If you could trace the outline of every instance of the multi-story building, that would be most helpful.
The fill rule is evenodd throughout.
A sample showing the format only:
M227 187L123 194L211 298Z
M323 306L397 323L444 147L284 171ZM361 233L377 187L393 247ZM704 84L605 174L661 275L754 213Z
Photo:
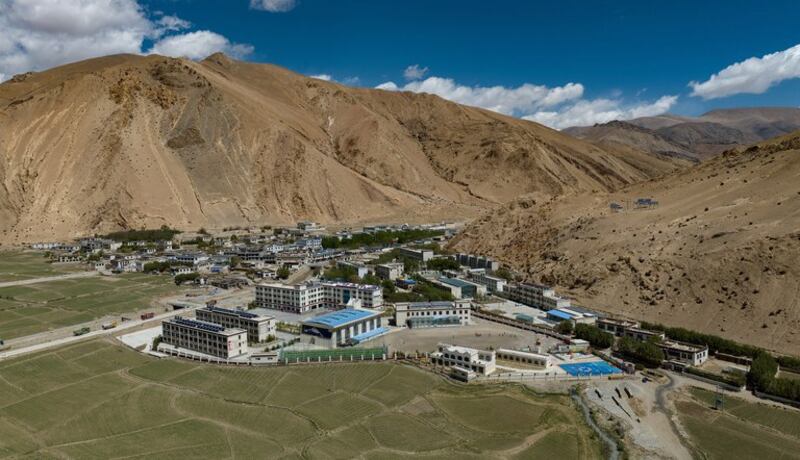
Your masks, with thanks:
M210 257L204 253L200 252L184 252L182 253L177 253L174 257L175 261L182 263L190 264L194 266L200 265L208 261L209 261Z
M263 283L256 286L256 303L259 307L297 313L303 313L320 308L335 308L346 305L352 299L358 299L365 308L375 308L383 305L383 298L382 289L378 286L349 283L325 282L323 283L310 283L294 285L289 285L277 283Z
M180 317L173 317L162 322L162 342L169 345L221 358L228 359L246 354L248 350L247 332L242 329L227 328L217 324Z
M488 275L484 272L470 272L468 276L470 280L476 283L481 284L487 287L488 291L493 293L498 292L503 292L507 282L505 279Z
M400 263L388 263L384 264L380 264L375 266L375 273L379 278L388 280L393 281L397 279L402 278L404 274L404 264Z
M452 302L448 301L422 302L404 302L394 304L395 310L395 324L399 326L407 326L411 328L453 326L467 325L471 323L470 304L469 300L457 300Z
M399 248L398 251L399 255L412 259L417 260L422 262L426 262L434 257L434 252L430 250L421 249L403 248Z
M377 311L372 311L361 309L347 308L318 316L302 321L301 325L303 334L314 336L315 344L325 345L331 348L336 348L343 345L355 345L372 339L388 331L381 323L381 313Z
M228 309L214 306L210 306L196 310L196 316L198 320L205 321L221 325L227 328L244 329L247 333L249 343L255 343L264 342L271 336L275 336L275 321L274 317L266 315L260 315L249 311Z
M465 370L475 372L482 375L488 375L494 372L496 368L496 355L495 351L487 350L482 350L442 343L440 343L437 348L436 352L431 353L430 358L434 364L443 366L456 367Z
M460 253L456 255L456 259L459 263L459 264L473 268L483 268L491 271L495 271L499 269L500 265L497 261L486 257L469 254L464 254Z
M481 296L486 295L487 289L485 285L470 282L457 278L440 277L438 281L445 284L459 288L460 295L456 296L458 298L475 298Z
M544 310L548 310L556 308L568 308L571 304L569 299L562 298L557 296L552 288L544 285L525 283L509 284L504 291L507 298L514 301L536 308Z

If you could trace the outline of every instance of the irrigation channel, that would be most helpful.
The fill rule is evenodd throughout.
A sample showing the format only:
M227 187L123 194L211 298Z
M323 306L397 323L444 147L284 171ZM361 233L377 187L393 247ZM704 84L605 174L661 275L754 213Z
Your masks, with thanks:
M616 440L602 429L594 420L591 415L590 409L582 397L577 386L573 386L570 391L572 399L578 404L588 425L597 433L600 438L608 447L608 460L619 460L619 452Z

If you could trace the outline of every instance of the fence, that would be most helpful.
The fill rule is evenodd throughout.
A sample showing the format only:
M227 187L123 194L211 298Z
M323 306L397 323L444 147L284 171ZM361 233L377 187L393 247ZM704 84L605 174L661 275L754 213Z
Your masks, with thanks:
M513 327L530 331L556 338L563 341L567 341L571 338L569 337L558 333L550 329L543 327L501 316L491 314L477 310L473 310L472 315L479 318Z

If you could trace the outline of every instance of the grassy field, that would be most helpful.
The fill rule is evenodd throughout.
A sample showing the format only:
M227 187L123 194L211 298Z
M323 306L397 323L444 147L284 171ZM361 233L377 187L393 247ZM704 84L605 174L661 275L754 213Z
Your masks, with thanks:
M109 315L137 311L149 308L150 301L157 297L169 294L178 290L170 278L139 274L124 274L111 277L96 277L61 280L29 285L0 288L0 338L9 339L33 334L56 328L79 324Z
M16 281L57 275L72 272L78 269L77 265L71 264L50 264L44 256L43 252L7 252L0 252L0 282Z
M787 459L800 458L800 411L747 401L731 396L725 398L723 412L712 409L715 398L714 393L700 388L691 388L690 393L691 399L677 401L676 405L681 421L689 432L693 443L703 456L712 459L750 459L754 458Z
M372 363L295 366L275 368L216 367L171 359L156 361L107 340L92 341L0 364L0 457L71 458L276 458L345 459L360 455L369 459L406 458L601 458L600 446L566 396L538 395L517 386L469 386L452 384L432 374L408 366L391 363Z

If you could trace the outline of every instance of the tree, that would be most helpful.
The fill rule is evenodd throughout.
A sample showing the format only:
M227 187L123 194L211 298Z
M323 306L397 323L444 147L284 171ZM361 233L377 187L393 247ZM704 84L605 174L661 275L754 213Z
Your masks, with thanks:
M288 267L284 266L282 266L277 270L276 275L278 279L286 279L290 276L290 271Z
M241 262L241 257L237 256L232 256L230 260L230 266L233 268L238 267Z
M504 267L499 268L499 269L494 271L494 276L502 278L508 281L513 281L514 277L512 273L506 268Z
M440 257L432 259L427 262L427 268L433 270L441 271L446 270L460 270L460 265L455 259L448 257Z
M574 328L575 337L580 339L587 340L594 348L603 349L611 347L614 342L614 337L613 335L602 330L595 326L587 324L577 324Z
M572 321L568 320L565 320L558 323L555 328L555 331L561 334L568 335L572 334L574 327Z
M650 340L642 342L630 337L622 337L617 344L618 352L625 357L633 361L638 362L648 367L656 367L660 366L664 359L664 355L663 351L656 342Z

